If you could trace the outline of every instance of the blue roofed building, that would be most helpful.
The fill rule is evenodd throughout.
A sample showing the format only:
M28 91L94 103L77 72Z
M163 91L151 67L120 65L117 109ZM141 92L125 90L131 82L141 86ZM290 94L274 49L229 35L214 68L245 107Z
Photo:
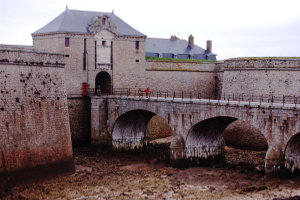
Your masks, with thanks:
M189 41L180 39L177 37L172 35L170 39L147 38L146 41L146 56L155 57L171 58L186 59L209 60L216 60L217 55L211 52L212 48L212 43L209 39L207 42L207 49L204 49L194 44L194 36L190 35L188 40Z

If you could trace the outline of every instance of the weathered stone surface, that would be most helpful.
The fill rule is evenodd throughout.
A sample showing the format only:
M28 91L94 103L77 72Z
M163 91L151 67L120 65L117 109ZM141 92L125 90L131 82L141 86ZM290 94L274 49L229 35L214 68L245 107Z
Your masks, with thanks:
M90 98L86 97L80 97L74 98L76 97L71 97L69 98L68 99L68 110L69 114L70 126L72 141L72 145L73 147L86 146L90 146L91 140L91 107Z
M300 131L300 127L298 123L299 108L291 104L275 104L271 107L268 103L230 102L226 101L189 99L155 98L141 99L137 97L112 97L107 97L103 98L95 97L92 98L92 105L103 105L106 101L107 107L108 119L104 118L95 120L95 124L92 123L92 135L94 140L97 140L102 128L107 128L114 139L114 133L118 137L128 140L133 136L146 137L145 132L145 126L151 118L148 114L160 116L168 123L172 130L175 137L181 136L185 143L185 149L177 150L174 155L180 154L183 159L190 157L195 158L191 155L199 155L196 160L199 158L214 158L216 161L222 159L222 146L224 145L221 134L229 124L238 119L250 124L262 133L259 138L264 138L269 146L273 146L284 149L291 137ZM104 110L99 110L99 106L95 106L95 108L92 112L94 116L99 115L99 113L106 115ZM270 158L275 155L270 151ZM189 156L188 151L193 153ZM266 147L266 142L262 146ZM298 162L296 158L293 162ZM285 166L280 164L281 168Z
M43 176L44 170L49 165L53 165L54 170L58 166L68 166L61 171L70 172L74 170L72 166L72 151L70 129L66 95L64 87L64 82L63 55L25 50L4 49L0 49L0 60L8 59L8 62L0 62L0 117L1 121L0 126L1 133L0 142L0 174L12 176L15 173L18 178L19 171L26 170L25 179L34 178L34 175L26 177L26 173L31 174L37 173L37 176ZM60 169L51 173L59 173Z
M266 151L268 148L268 144L265 137L264 136L258 129L243 121L239 120L238 120L234 122L228 125L228 126L222 134L222 136L224 139L227 146L237 147L237 148L249 150Z

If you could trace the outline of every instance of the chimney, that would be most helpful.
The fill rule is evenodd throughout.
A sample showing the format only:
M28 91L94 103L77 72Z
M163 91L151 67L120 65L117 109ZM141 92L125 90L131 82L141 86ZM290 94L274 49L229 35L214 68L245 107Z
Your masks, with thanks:
M212 41L211 40L207 40L207 45L206 49L210 54L212 51Z
M173 41L179 40L179 39L176 35L172 35L170 39Z
M191 34L188 39L188 46L191 48L195 47L194 46L194 38Z

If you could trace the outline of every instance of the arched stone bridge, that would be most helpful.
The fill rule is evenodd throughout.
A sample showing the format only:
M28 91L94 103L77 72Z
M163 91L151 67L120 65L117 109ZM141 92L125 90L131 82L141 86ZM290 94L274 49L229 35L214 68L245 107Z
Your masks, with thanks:
M158 115L164 119L170 126L174 134L174 138L171 143L171 163L175 166L184 163L188 163L191 165L220 160L222 157L222 149L224 142L221 134L229 124L239 119L248 123L259 129L266 139L268 143L269 148L266 155L266 163L265 167L267 176L282 177L299 174L300 164L300 126L299 118L300 110L300 105L252 102L199 99L189 99L157 98L141 99L137 97L106 97L91 97L92 105L92 147L99 151L107 146L111 146L115 149L122 148L141 148L146 142L145 130L149 121L154 115Z

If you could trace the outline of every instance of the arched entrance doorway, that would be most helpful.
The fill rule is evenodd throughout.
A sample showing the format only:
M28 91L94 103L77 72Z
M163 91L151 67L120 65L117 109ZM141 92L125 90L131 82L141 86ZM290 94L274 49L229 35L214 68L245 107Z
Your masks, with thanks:
M111 94L111 75L110 77L109 73L103 71L99 73L98 73L95 80L95 86L96 88L100 86L101 90L101 93L104 94Z

